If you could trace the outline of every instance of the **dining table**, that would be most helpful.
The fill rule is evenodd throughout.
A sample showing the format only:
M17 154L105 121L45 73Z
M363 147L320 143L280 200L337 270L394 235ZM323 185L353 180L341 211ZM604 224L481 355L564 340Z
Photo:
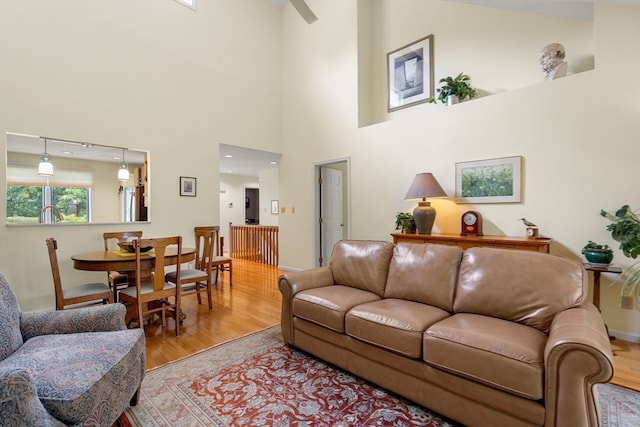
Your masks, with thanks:
M123 250L99 250L80 253L72 255L73 265L75 269L87 271L116 271L127 273L130 278L130 283L134 283L136 267L136 260L135 253L128 252ZM155 262L155 253L151 251L146 253L141 254L141 270L150 273L142 275L149 277ZM177 247L173 246L168 246L164 256L165 265L175 265L178 260L178 254ZM195 248L182 247L180 263L189 262L195 260ZM114 301L117 301L117 292L118 288L114 285Z

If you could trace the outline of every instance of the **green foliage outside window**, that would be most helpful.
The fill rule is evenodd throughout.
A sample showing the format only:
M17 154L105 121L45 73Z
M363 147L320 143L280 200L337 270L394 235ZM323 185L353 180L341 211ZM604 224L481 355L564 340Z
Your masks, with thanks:
M41 211L45 205L47 187L31 186L9 185L7 188L7 223L12 224L20 224L39 223L39 216ZM88 223L88 217L87 207L89 190L86 188L64 187L48 187L51 191L50 197L51 205L56 206L59 210L62 216L62 221L55 221L66 223Z

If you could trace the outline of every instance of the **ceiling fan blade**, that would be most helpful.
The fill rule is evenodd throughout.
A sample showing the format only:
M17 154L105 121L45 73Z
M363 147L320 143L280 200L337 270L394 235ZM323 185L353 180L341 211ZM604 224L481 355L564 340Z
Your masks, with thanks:
M318 19L308 6L304 0L290 0L290 2L295 8L298 12L308 24L312 24L314 22Z

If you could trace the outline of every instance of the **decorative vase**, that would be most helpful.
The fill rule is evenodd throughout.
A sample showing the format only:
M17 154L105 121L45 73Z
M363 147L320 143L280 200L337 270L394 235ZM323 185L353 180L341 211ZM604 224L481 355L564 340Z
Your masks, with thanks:
M613 252L609 249L585 248L583 252L587 262L597 264L605 264L607 265L611 263L613 259Z
M453 95L448 95L446 105L449 106L459 103L459 97L456 95L455 95L451 94Z

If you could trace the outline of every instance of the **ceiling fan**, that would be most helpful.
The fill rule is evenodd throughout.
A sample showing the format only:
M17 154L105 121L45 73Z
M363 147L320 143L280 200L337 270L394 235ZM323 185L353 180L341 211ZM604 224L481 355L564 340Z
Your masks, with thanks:
M318 20L317 16L314 14L304 0L268 0L272 3L278 7L281 8L289 1L308 24L311 24L317 20Z

